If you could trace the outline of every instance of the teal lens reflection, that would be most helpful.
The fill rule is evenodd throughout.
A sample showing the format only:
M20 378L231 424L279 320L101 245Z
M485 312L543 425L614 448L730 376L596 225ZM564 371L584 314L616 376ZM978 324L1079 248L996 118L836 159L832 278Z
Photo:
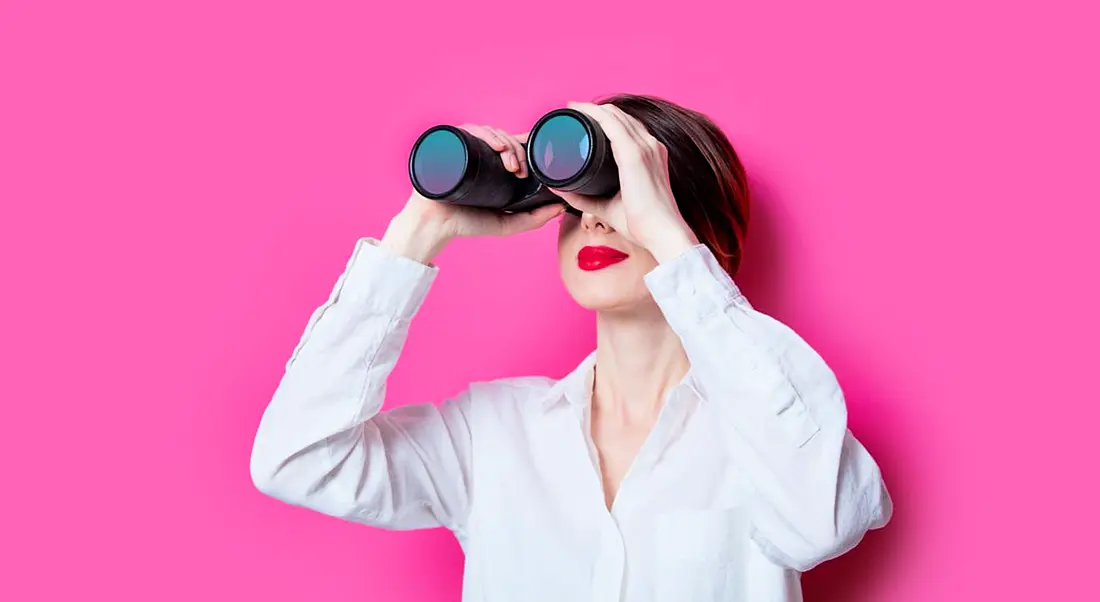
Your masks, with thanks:
M549 119L540 127L532 141L533 156L537 169L548 178L560 181L569 179L578 174L584 166L591 149L588 133L583 124L575 117L568 115L558 115Z
M417 148L413 162L413 169L417 182L430 194L441 195L453 190L460 182L465 171L467 160L465 148L457 133L442 129L431 132L423 139Z

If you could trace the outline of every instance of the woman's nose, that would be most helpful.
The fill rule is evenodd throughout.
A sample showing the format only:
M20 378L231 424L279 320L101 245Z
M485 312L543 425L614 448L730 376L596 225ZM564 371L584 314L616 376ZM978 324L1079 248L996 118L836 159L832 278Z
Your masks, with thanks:
M583 228L587 231L601 231L608 232L612 230L605 222L595 215L587 212L584 212L581 217L581 223Z

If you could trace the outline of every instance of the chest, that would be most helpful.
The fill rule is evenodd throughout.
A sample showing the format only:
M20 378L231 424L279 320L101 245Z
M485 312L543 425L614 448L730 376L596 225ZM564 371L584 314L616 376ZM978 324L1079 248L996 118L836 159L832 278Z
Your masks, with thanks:
M613 497L619 513L650 512L665 508L700 508L727 504L741 482L733 463L725 455L723 441L713 427L714 419L700 411L685 413L677 420L659 420L649 428L605 429L594 419L564 406L557 411L541 414L536 418L490 424L474 433L475 449L474 475L479 509L494 515L522 510L552 521L555 516L607 515L610 501Z
M652 424L629 425L613 424L601 424L597 419L593 424L591 436L598 471L603 489L605 505L610 508L630 468L636 461L641 450L652 432Z
M670 601L754 600L738 590L753 553L737 491L741 480L722 451L721 440L711 434L710 421L690 419L678 429L676 421L650 428L604 429L579 417L562 415L531 424L531 429L501 431L480 441L488 444L474 480L480 485L470 565L485 583L500 589L499 599Z

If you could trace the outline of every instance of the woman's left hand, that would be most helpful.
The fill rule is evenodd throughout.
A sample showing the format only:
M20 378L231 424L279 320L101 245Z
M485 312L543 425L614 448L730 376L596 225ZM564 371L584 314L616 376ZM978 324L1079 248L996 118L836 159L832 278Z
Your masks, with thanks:
M570 102L568 106L584 113L597 122L608 138L619 173L620 189L612 198L604 199L551 189L576 209L596 216L634 243L645 247L659 262L675 257L699 241L680 213L669 182L667 147L650 134L643 124L614 105Z

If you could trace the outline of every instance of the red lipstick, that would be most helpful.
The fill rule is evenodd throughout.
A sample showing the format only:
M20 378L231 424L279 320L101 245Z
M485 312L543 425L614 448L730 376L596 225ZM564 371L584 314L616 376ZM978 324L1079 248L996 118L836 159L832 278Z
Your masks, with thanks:
M589 271L599 270L627 259L629 255L623 252L613 248L605 246L586 246L581 248L577 255L578 265L582 270Z

